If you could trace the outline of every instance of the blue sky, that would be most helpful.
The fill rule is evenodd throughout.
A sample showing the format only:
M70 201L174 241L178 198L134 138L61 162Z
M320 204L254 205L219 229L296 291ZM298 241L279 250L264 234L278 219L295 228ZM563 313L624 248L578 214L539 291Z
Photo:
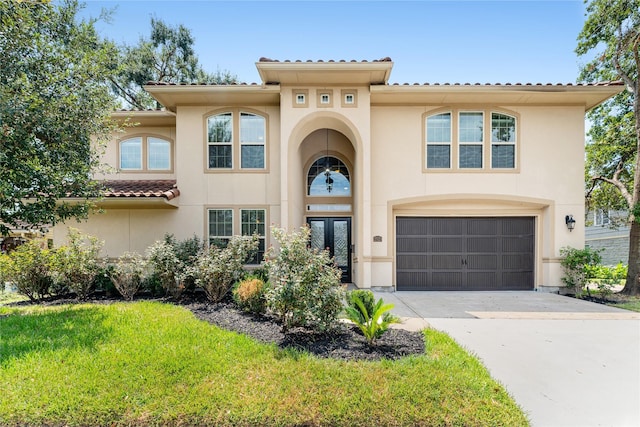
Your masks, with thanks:
M586 59L577 57L574 51L585 17L583 0L433 1L429 0L399 1L199 1L85 0L84 16L98 16L102 8L115 9L110 23L98 23L100 34L117 42L135 44L141 36L149 36L151 16L172 24L182 24L191 29L200 61L207 71L228 70L242 82L260 82L255 64L262 56L280 60L373 60L389 56L395 63L389 83L567 83L576 81L580 66Z

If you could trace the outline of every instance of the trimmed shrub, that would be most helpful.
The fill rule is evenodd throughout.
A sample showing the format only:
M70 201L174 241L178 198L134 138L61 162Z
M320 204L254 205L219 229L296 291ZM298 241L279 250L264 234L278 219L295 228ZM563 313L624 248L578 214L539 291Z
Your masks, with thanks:
M119 257L110 274L111 279L115 287L124 299L131 301L134 297L141 287L146 267L146 264L141 255L137 253L132 253L126 252Z
M263 314L266 310L266 302L265 297L266 285L264 281L258 278L252 277L239 282L234 286L232 294L234 300L239 307L244 311L256 314Z
M157 241L147 249L147 264L149 268L156 276L165 292L165 295L170 296L175 299L180 297L185 288L183 281L185 266L177 256L173 245L164 241Z
M41 299L50 293L50 288L53 282L52 271L53 255L50 250L42 248L46 247L43 241L37 240L32 240L21 245L9 254L5 260L3 278L13 284L16 288L17 292L28 297L33 302Z
M303 226L299 231L288 234L284 229L271 228L272 235L279 244L280 249L268 248L265 264L269 272L269 288L266 295L268 309L275 313L280 319L284 333L294 327L304 327L319 332L325 332L335 327L340 313L343 309L344 290L340 281L342 272L335 265L328 252L313 250L309 247L310 229Z
M258 250L259 240L257 236L233 236L223 249L213 245L201 251L195 261L194 265L187 270L189 275L195 278L196 285L203 288L209 300L213 302L220 302L231 289L234 283L244 275L244 263Z
M598 265L601 261L600 251L587 247L583 249L579 249L568 247L560 248L560 253L563 258L561 264L564 271L564 275L561 280L569 289L574 291L577 298L581 297L587 284L587 268Z
M87 298L93 290L94 281L100 270L99 254L102 247L103 243L93 236L84 235L78 230L73 228L69 228L68 235L68 244L59 248L55 251L54 262L54 276L57 283L75 293L78 298L83 300Z
M372 313L374 309L375 303L375 299L374 294L370 290L362 289L356 289L346 293L346 299L348 307L358 308L358 304L356 302L357 298L364 306L367 312L368 313Z

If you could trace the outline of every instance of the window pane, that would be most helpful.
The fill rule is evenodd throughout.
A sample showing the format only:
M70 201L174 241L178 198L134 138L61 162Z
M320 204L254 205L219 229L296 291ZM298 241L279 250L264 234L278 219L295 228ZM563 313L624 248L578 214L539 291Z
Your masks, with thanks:
M461 112L459 118L460 121L459 126L459 142L483 142L483 113L479 112Z
M209 145L209 168L232 168L232 147L229 145Z
M230 143L232 140L232 113L225 113L214 116L208 118L208 141L212 143Z
M256 233L260 238L258 251L252 258L248 260L247 264L258 264L264 259L265 243L265 221L266 211L262 209L243 209L241 212L241 234L244 236L250 236Z
M308 196L351 196L351 185L349 176L349 172L345 164L340 160L334 157L329 156L318 159L310 168L307 177ZM327 181L329 178L331 185L331 192L329 189ZM329 177L324 173L329 169Z
M482 168L482 145L460 145L460 168Z
M162 139L151 137L147 137L148 155L148 169L163 170L170 170L170 142Z
M240 132L240 142L264 143L265 139L265 119L260 116L248 113L241 113Z
M496 113L492 113L492 142L515 142L515 118L507 115Z
M233 233L233 215L231 209L213 209L209 211L209 243L221 247L225 247Z
M241 168L264 168L264 145L242 145L241 150Z
M427 142L451 142L451 113L444 113L436 115L427 118L427 134L426 136Z
M450 168L450 145L427 145L427 168Z
M508 145L492 145L492 168L515 168L515 146L510 144Z
M120 169L129 169L138 170L142 169L142 137L137 137L120 142Z

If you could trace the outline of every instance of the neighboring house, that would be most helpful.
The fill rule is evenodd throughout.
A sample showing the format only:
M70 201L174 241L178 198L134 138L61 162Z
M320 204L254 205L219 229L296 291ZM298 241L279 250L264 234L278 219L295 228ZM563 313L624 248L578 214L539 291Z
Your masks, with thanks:
M583 168L585 112L624 89L621 83L581 84L387 84L394 64L389 58L375 61L281 62L262 58L256 64L262 84L215 85L151 83L144 88L166 108L158 111L115 112L114 119L140 123L112 141L104 159L120 173L100 176L112 190L100 204L106 212L92 217L80 228L105 240L105 254L116 257L125 251L141 251L168 232L181 239L196 235L223 242L234 234L260 234L262 250L274 243L269 233L270 224L291 229L310 224L313 248L329 248L343 272L343 280L364 288L411 290L557 290L561 283L559 248L584 246L584 224L578 221L572 233L565 224L565 217L584 218ZM61 243L66 233L64 225L56 227L56 241Z
M629 237L630 228L626 221L628 215L627 212L597 209L587 212L587 225L585 228L585 244L593 249L601 250L602 265L614 266L620 263L627 264L629 253Z

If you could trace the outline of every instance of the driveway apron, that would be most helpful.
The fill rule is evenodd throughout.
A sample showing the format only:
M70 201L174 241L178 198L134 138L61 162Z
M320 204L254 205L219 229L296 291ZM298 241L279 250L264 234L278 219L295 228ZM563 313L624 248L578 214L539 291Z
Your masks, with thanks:
M375 296L395 305L393 312L405 320L403 327L416 330L428 326L446 332L462 346L480 359L495 379L503 384L515 400L529 416L532 426L640 426L640 314L549 293L534 292L380 292Z

